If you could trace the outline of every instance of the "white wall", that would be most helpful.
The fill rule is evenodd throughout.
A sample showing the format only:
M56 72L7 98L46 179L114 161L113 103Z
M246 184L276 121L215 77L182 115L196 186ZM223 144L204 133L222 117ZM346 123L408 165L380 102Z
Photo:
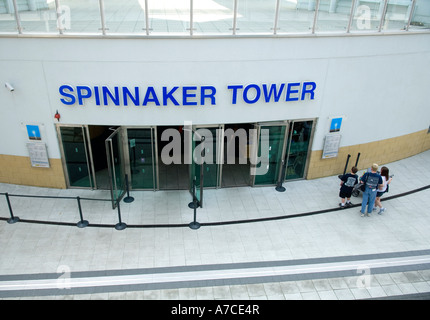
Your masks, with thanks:
M428 128L430 121L429 99L427 93L430 80L430 34L405 35L279 38L203 39L106 39L0 38L0 132L2 139L0 154L28 155L25 145L26 133L22 124L41 124L48 147L49 157L60 158L54 116L57 109L61 115L60 123L75 124L131 125L171 125L191 121L196 124L251 122L307 118L319 118L312 150L322 149L324 135L328 132L329 117L344 116L341 146L354 145L399 136ZM161 87L210 85L217 88L216 106L96 106L94 99L89 99L84 106L67 106L61 103L58 89L62 84L97 86L154 87L161 91ZM309 81L317 83L314 100L291 102L265 103L245 104L239 99L236 105L231 105L231 91L226 89L228 85L265 84ZM1 87L8 81L16 88L12 93Z

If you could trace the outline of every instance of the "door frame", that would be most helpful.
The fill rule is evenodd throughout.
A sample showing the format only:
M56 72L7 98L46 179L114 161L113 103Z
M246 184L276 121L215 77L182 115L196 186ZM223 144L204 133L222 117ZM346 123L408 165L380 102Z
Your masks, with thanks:
M88 125L61 124L55 124L56 128L57 136L59 143L62 164L63 170L66 180L66 187L72 189L89 189L93 190L97 189L97 183L95 174L94 163L92 155L91 142ZM71 186L70 181L69 173L68 172L65 154L61 133L61 127L77 128L81 128L83 134L85 150L87 161L87 166L90 177L90 187Z
M152 190L154 191L159 190L158 154L157 127L158 126L122 126L123 130L123 143L124 157L125 171L128 176L129 180L129 186L130 190ZM152 169L153 171L153 189L147 188L149 189L139 188L133 188L131 182L131 169L129 151L130 153L129 147L130 148L128 141L128 129L151 129L151 143L152 141L151 147L153 163Z
M91 140L89 129L89 125L85 124L81 125L71 124L55 124L61 157L62 164L66 182L66 187L72 189L97 189L97 183L94 165L94 160L92 155ZM61 127L77 128L81 128L83 134L85 150L87 161L87 168L89 173L90 187L71 186L70 181L61 133ZM286 126L285 134L282 149L281 160L282 162L278 174L278 182L285 182L286 175L282 177L282 168L285 163L288 163L290 143L291 138L290 129L296 122L313 121L304 170L303 177L287 181L291 181L305 179L309 168L309 161L318 118L305 118L299 119L250 123L257 129L256 146L251 154L249 154L251 162L250 167L252 169L257 158L260 145L261 126ZM131 180L131 172L127 129L151 129L153 159L154 163L153 168L153 180L154 184L153 191L159 190L158 126L154 125L152 126L118 126L117 130L122 130L121 141L123 152L124 172L129 176L129 183ZM218 135L214 137L216 146L216 151L217 177L216 186L211 188L222 188L223 163L224 155L225 124L200 124L198 125L192 125L192 134L189 135L188 141L184 140L184 153L186 150L185 145L190 146L187 152L190 152L191 166L194 162L193 158L192 141L195 130L202 128L215 128L219 130ZM250 187L268 186L255 184L255 175L250 175ZM189 173L189 190L192 189L191 167ZM152 190L150 189L141 189L137 188L136 190ZM130 182L128 187L132 189ZM249 142L251 137L247 137Z
M286 127L285 130L283 143L281 155L281 165L276 178L278 183L281 178L283 165L284 165L288 133L290 124L290 120L283 120L285 121L280 121L262 122L254 123L254 129L257 129L256 145L254 149L252 154L251 169L256 167L256 160L258 155L260 144L261 127L284 126ZM252 175L250 171L251 187L265 187L273 185L276 185L276 183L272 184L267 184L255 185L255 179L256 175Z
M215 164L217 165L217 169L216 186L214 187L205 187L212 189L217 189L221 188L222 178L222 163L224 148L224 124L211 124L207 125L192 125L192 134L190 135L191 141L194 137L194 132L199 129L207 129L205 128L211 129L215 128L218 132L216 130L216 136L213 137L215 145ZM191 146L190 150L191 152L191 165L193 165L194 161L193 157L194 151ZM190 180L192 183L191 170L189 170L190 174ZM190 189L193 187L191 182ZM192 147L192 140L191 145Z
M305 162L305 166L303 172L303 176L300 178L298 178L286 180L286 172L283 178L281 176L282 182L287 181L295 181L304 179L307 175L308 170L309 166L309 162L315 131L316 126L318 118L304 118L306 119L301 119L289 120L290 126L294 127L294 123L297 122L313 121L311 130L311 134L309 140L309 144L307 149L307 153ZM291 132L291 134L288 138L288 149L284 159L287 166L288 164L290 154L291 142L293 132Z
M108 169L109 177L110 189L112 204L112 209L116 208L118 202L120 202L124 196L126 192L125 188L126 186L124 184L124 188L121 192L120 196L116 200L116 194L118 190L115 168L113 149L112 137L118 134L119 138L118 148L122 148L122 155L120 151L119 157L121 158L121 164L125 174L125 156L123 127L119 126L105 139L106 153ZM126 180L125 183L129 183ZM109 147L107 146L109 142Z

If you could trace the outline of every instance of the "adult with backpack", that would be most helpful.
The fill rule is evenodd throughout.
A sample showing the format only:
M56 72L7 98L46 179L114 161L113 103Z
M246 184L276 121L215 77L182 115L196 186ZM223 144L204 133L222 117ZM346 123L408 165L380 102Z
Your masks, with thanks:
M363 185L364 189L363 193L363 197L361 209L361 214L362 218L365 214L366 208L367 205L367 216L369 216L372 212L377 194L377 190L382 190L383 186L383 181L381 175L377 173L378 168L378 164L374 164L370 167L371 171L366 173L361 177L360 181Z

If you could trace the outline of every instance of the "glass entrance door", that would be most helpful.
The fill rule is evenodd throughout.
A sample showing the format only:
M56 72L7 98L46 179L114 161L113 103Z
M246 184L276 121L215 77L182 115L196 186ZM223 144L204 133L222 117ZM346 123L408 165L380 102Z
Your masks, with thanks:
M295 121L291 123L289 128L287 152L286 156L286 160L287 166L285 176L285 180L301 179L304 178L307 163L309 148L312 136L314 123L312 119L307 121Z
M125 171L124 166L124 157L122 141L122 131L121 127L115 130L105 141L106 147L106 154L107 158L110 181L111 190L112 206L114 210L117 204L122 198L126 191Z
M254 169L254 185L274 185L279 181L282 169L282 160L285 154L285 146L288 123L275 123L271 124L257 124L256 126L258 139L257 137L258 146L257 149L258 152L253 155L254 159L253 163Z
M130 184L130 189L150 189L155 190L157 189L156 164L156 154L157 154L155 146L156 136L156 131L154 127L149 128L126 128L126 138L128 149L126 153L128 157L129 168L127 168Z
M204 126L194 127L192 131L191 144L190 186L190 191L192 194L193 182L195 179L196 187L196 191L197 199L202 207L203 188L216 188L220 187L221 181L221 152L223 137L223 125L217 125L215 126Z
M57 127L57 133L60 141L61 141L60 145L67 184L68 187L89 188L96 188L93 164L91 153L91 145L89 137L88 126L72 126L62 125Z

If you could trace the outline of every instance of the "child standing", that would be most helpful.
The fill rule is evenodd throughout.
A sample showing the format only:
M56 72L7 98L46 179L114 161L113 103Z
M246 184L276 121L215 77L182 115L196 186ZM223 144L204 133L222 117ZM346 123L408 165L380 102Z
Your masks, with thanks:
M342 208L352 206L352 203L350 201L351 195L354 187L358 182L358 177L356 173L358 170L354 165L351 169L351 172L344 175L340 177L341 181L340 186L341 186L339 194L339 196L341 199L341 203L338 204ZM345 199L346 197L346 201L345 203Z
M375 207L373 208L379 207L380 209L381 210L377 213L381 215L384 211L385 213L386 208L383 207L381 202L380 199L382 195L386 192L388 192L388 186L391 182L393 178L389 176L389 170L387 167L383 166L381 169L381 175L383 182L383 186L381 190L377 190L377 193L375 201Z

